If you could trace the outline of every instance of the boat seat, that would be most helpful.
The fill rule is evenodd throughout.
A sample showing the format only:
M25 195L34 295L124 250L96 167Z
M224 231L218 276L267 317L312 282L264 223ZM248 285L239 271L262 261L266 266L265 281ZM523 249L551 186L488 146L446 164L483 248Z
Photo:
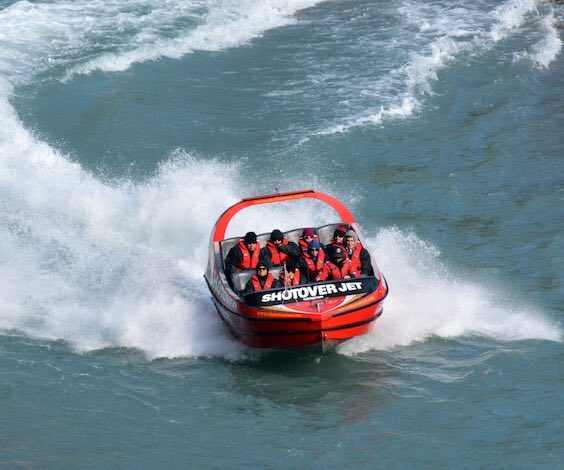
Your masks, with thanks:
M282 272L283 268L282 266L278 266L270 269L269 271L273 276L276 280L278 280L281 272Z
M247 270L232 274L233 287L237 292L241 292L245 287L247 283L255 272L252 268L251 270ZM278 279L281 272L283 268L282 266L279 267L273 267L268 271L273 275L275 279Z
M247 283L255 272L252 268L251 270L247 270L236 273L232 275L233 286L235 291L238 292L242 291Z
M239 241L241 237L235 237L233 238L227 239L220 242L220 252L222 261L224 261L228 254L230 249L236 245Z
M260 244L261 249L265 247L267 242L270 238L270 232L267 233L257 234L257 240Z
M317 231L319 239L321 244L326 245L330 244L335 230L339 225L343 225L348 228L348 224L338 223L334 223L332 224L328 224L318 228Z

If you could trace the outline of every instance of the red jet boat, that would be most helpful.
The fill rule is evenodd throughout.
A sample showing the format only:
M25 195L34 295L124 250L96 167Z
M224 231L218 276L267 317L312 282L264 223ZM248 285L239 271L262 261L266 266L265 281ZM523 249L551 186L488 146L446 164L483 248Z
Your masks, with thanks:
M362 245L366 247L357 223L350 212L340 201L329 195L311 190L295 192L281 193L243 199L226 210L217 221L212 232L207 270L204 276L206 280L219 315L230 331L237 339L248 346L260 348L294 348L308 346L320 346L324 351L345 340L368 333L372 328L375 321L383 312L383 302L388 293L387 283L372 260L375 275L332 281L315 282L298 286L259 291L241 295L242 289L255 271L249 270L233 274L233 289L226 280L224 261L229 251L242 237L224 239L228 224L236 214L247 207L310 198L320 200L332 207L340 217L340 221L314 228L321 243L329 244L336 226L344 224L356 232ZM303 227L284 232L287 239L296 242L303 231ZM257 235L260 245L264 247L270 233ZM269 270L276 278L283 268L276 267Z

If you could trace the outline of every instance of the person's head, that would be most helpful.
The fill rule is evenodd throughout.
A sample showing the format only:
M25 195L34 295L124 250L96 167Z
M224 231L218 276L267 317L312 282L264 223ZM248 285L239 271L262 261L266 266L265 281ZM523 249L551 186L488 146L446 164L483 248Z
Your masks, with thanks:
M254 251L257 245L257 237L255 232L247 232L244 238L244 242L247 247L250 251Z
M284 236L282 232L280 230L276 229L271 232L270 239L270 241L276 246L278 246L283 243Z
M306 228L303 230L303 234L302 236L305 242L306 242L309 244L312 240L314 240L314 232L312 228Z
M338 265L342 265L346 259L346 255L342 247L338 246L333 248L329 253L329 257L332 262Z
M263 262L259 262L256 267L256 272L259 277L266 277L268 274L269 270L267 264Z
M346 229L343 225L339 225L334 232L334 234L333 239L338 243L343 243L345 235L347 231Z
M315 240L312 240L308 245L308 252L311 256L316 257L319 253L321 247L319 241Z
M358 236L357 235L354 231L350 230L346 233L345 239L346 247L350 249L352 249L355 247L358 240Z
M297 266L297 263L295 259L294 258L290 258L286 263L286 271L289 272L294 272Z
M293 281L297 264L296 260L292 258L291 258L286 262L285 267L285 279L290 282Z

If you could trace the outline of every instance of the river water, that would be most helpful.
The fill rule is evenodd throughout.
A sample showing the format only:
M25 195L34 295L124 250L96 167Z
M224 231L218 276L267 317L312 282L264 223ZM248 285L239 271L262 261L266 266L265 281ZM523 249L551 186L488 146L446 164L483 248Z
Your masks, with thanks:
M502 468L559 467L564 459L564 357L562 323L564 308L564 64L560 38L564 21L562 4L534 0L432 1L199 0L21 1L0 1L0 467L89 468L402 468L409 467ZM344 344L330 354L248 350L231 338L218 318L203 280L210 230L222 211L243 197L312 187L342 199L357 217L373 257L390 284L390 294L373 333ZM231 234L292 228L335 221L316 205L292 208L272 206L237 220Z

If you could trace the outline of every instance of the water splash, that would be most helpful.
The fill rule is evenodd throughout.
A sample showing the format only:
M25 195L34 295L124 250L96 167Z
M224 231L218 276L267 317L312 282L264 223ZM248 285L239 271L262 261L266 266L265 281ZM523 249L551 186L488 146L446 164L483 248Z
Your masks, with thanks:
M385 303L383 316L378 320L374 330L371 334L355 339L341 347L340 351L346 354L354 354L376 349L388 349L399 346L405 346L434 337L447 338L475 335L483 336L502 341L533 339L562 341L561 327L533 306L528 306L515 300L513 304L506 301L502 292L496 292L495 288L458 278L439 261L440 251L435 247L425 242L412 233L406 233L394 228L383 229L373 238L369 240L373 255L392 287Z

